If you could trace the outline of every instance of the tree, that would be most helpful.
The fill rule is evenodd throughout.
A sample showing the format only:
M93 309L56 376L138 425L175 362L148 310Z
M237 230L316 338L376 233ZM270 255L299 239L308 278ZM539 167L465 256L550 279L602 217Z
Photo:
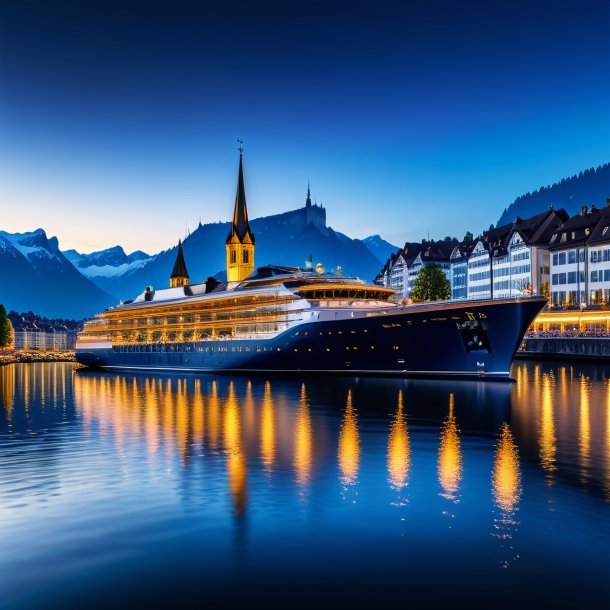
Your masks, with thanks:
M423 267L418 275L413 289L412 296L415 300L424 301L446 300L450 298L451 294L451 285L445 274L439 266L435 264L431 264Z
M8 347L12 346L13 342L13 328L11 323L7 315L5 307L0 303L0 348Z
M473 233L469 231L468 230L465 234L463 241L468 242L472 242L474 238Z

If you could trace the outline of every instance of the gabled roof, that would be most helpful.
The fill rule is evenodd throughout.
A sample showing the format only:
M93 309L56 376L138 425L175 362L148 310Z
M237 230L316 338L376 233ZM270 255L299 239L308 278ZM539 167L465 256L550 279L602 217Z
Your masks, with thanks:
M450 260L450 257L456 244L452 241L443 241L435 242L433 241L423 245L420 255L423 262L445 262Z
M590 210L583 206L581 213L570 218L559 227L555 229L549 237L549 250L562 249L582 245L589 242L590 237L592 237L595 229L602 219L608 218L608 208L598 210L594 208ZM600 227L598 241L603 235L603 227Z
M240 149L240 156L238 176L238 181L232 225L226 241L227 244L232 243L246 243L255 244L255 237L249 225L243 173L242 152Z
M186 266L184 258L181 240L179 240L178 249L176 260L170 278L189 278L189 275Z
M467 258L470 254L474 248L474 247L477 242L474 240L467 241L463 241L456 245L453 249L450 255L450 259L454 260L460 258Z
M589 244L604 242L610 242L610 207L606 207L601 210L601 213L599 219L596 225L591 232L587 242Z

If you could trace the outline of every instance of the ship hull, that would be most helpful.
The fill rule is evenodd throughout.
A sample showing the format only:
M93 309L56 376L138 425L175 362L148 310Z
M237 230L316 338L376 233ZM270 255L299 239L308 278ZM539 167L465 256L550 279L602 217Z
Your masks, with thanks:
M531 298L518 301L481 301L391 308L340 319L319 319L300 324L272 338L266 339L237 339L169 344L151 344L114 346L108 343L95 346L77 343L76 360L83 365L111 370L152 371L310 373L499 378L508 378L513 358L528 327L547 302L543 298Z

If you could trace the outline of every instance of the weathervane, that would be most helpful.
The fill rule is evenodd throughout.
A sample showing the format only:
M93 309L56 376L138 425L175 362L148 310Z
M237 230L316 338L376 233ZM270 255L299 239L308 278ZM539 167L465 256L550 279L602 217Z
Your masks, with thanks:
M240 155L242 154L243 150L243 140L239 139L237 139L238 143L239 143L239 147Z

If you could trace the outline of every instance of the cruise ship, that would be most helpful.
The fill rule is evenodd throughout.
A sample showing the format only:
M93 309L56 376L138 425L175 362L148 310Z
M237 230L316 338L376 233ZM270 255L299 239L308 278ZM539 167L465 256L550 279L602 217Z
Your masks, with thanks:
M547 302L543 297L529 297L520 299L435 302L404 305L393 302L394 291L343 274L325 272L322 265L298 267L268 265L254 269L255 238L248 221L243 171L243 155L240 149L237 193L230 231L226 241L227 282L220 282L212 278L201 284L191 284L180 242L169 288L156 290L149 287L132 301L112 307L87 322L76 343L76 360L83 365L111 370L136 371L245 372L315 373L496 378L509 378L512 360L528 327Z

